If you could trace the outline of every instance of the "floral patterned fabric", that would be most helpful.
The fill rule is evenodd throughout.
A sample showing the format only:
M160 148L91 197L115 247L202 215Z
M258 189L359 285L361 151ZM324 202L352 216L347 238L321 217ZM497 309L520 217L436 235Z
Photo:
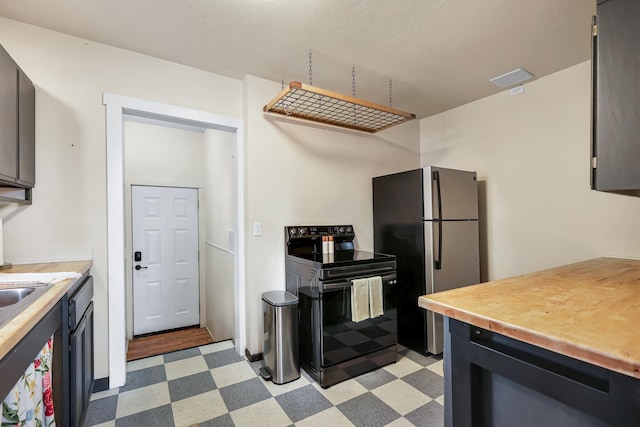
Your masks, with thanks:
M30 365L11 391L3 401L2 406L1 427L55 427L51 369L53 352L53 335L47 342L35 360Z

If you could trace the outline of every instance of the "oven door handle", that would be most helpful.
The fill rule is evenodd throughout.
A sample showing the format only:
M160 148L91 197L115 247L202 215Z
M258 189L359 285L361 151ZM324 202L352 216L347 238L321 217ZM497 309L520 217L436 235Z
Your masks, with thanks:
M348 288L352 287L352 281L345 281L341 282L327 284L323 284L321 292L332 291ZM385 282L389 285L395 284L394 278L396 274L391 274L389 275L381 276L384 286Z

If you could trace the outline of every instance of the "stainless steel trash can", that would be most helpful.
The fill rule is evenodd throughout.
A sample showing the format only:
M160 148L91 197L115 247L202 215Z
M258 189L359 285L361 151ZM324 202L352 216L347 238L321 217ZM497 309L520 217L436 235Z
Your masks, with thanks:
M264 324L263 359L263 367L260 371L265 371L271 376L271 380L278 385L295 380L300 377L298 341L298 324L297 320L298 302L298 297L286 291L270 291L262 294L262 304Z

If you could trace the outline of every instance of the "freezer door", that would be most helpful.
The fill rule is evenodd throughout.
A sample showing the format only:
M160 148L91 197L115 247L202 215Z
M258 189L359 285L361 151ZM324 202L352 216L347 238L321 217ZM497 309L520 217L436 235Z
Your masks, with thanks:
M424 169L423 177L424 181L423 185L425 193L424 202L424 214L426 220L440 219L445 220L478 219L478 198L476 173L430 166Z
M429 294L479 283L480 279L479 268L479 244L478 221L428 221L424 222L425 246L426 293ZM433 354L440 354L443 349L443 319L441 315L427 311L426 319L427 325L427 350Z

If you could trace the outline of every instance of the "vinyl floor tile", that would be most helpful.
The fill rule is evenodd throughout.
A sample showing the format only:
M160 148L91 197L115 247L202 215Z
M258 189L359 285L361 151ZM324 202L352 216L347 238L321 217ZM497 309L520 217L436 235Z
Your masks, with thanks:
M282 394L290 392L294 390L299 389L308 385L312 383L302 374L299 379L283 384L276 384L271 381L264 381L263 383L269 392L274 396L278 396Z
M240 427L285 427L292 424L290 419L274 398L265 400L230 413L235 426Z
M209 371L205 371L169 381L168 384L171 401L173 402L207 392L217 388L215 383Z
M210 370L212 376L219 389L227 386L233 384L257 377L250 365L244 361L240 361L235 363L216 368Z
M160 426L167 425L168 419L170 423L173 418L171 407L171 405L164 405L159 407L155 407L151 410L147 410L123 417L117 417L115 424L116 427L129 427L152 426Z
M167 378L164 365L159 365L132 371L127 374L127 383L122 387L120 387L120 392L124 392L159 383L165 382Z
M228 349L203 355L209 369L217 368L223 366L243 361L243 358L236 353L234 349Z
M85 416L85 424L92 426L107 422L111 420L115 420L118 400L118 394L98 399L90 405Z
M223 350L229 349L233 349L234 347L233 342L229 340L225 341L223 341L211 344L206 345L199 347L202 354L206 354Z
M293 426L340 426L373 427L383 425L393 427L443 425L442 358L421 355L400 346L398 363L357 377L324 389L303 369L298 380L282 385L263 380L257 373L263 362L250 362L235 353L233 342L228 341L134 361L127 365L127 386L93 394L86 417L85 427L143 426L164 427L190 427L198 423L199 427L264 426L288 427Z
M422 370L403 377L401 379L411 385L421 392L432 398L436 398L444 394L444 386L442 377L427 369Z
M162 355L158 355L160 356L155 356L137 360L133 361L127 363L127 372L131 372L137 370L147 368L154 366L162 365L165 363Z
M355 380L362 385L368 390L372 390L398 378L384 369L378 369L378 370L366 373L355 378Z
M275 398L278 403L284 410L288 416L294 423L313 415L321 411L331 408L333 405L319 392L312 386L312 385L308 385L304 387L291 392L279 395Z
M341 412L335 407L330 408L295 423L295 427L316 427L320 426L343 427L352 427L353 423Z
M418 408L404 417L417 427L425 427L442 426L444 423L444 410L443 406L434 401L432 401Z
M440 360L426 367L428 369L433 372L442 377L444 376L444 361Z
M202 354L197 346L196 348L190 348L173 352L167 353L163 355L164 361L166 363L190 358L199 356Z
M376 396L369 392L336 406L355 426L382 427L400 417L400 415Z
M212 391L200 394L184 399L176 401L171 404L173 412L173 420L176 427L185 427L190 426L202 420L213 419L225 414L228 410L223 401L219 390Z
M196 357L191 357L169 362L164 365L166 371L167 379L171 380L188 376L196 373L203 372L208 370L207 364L201 356Z
M324 389L316 382L313 383L314 387L334 405L337 405L367 392L366 388L356 380L350 380L339 383L331 387Z
M170 398L168 388L168 384L164 382L121 393L118 396L116 415L118 419L127 416L166 405L170 404Z
M271 395L263 384L261 379L255 377L250 379L221 388L220 391L221 396L226 406L230 412L238 409L272 397Z
M372 393L392 408L402 416L420 407L430 401L431 399L401 379L397 379L373 390Z
M423 368L423 366L419 364L408 358L402 357L397 362L386 366L383 369L397 377L402 377L409 374L417 371Z
M235 425L229 413L225 413L227 414L222 415L211 420L203 421L199 422L198 425L200 427L234 427Z

